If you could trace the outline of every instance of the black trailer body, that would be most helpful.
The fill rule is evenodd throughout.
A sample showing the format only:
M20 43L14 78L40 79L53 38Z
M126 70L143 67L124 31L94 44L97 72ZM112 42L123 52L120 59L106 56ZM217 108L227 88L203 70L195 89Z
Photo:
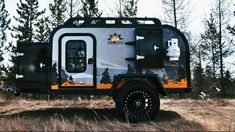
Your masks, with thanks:
M94 94L113 95L117 108L123 115L128 109L130 121L138 121L144 119L150 114L152 119L159 108L159 94L166 95L170 93L185 92L190 92L190 70L189 49L187 40L183 34L177 29L168 25L162 25L158 19L154 18L70 18L65 24L54 29L50 37L50 43L18 43L18 65L16 78L17 80L17 87L21 92L38 93L54 93L63 94L67 93L76 94ZM138 112L131 111L132 108L141 110L143 115L136 116ZM128 101L129 105L124 103Z

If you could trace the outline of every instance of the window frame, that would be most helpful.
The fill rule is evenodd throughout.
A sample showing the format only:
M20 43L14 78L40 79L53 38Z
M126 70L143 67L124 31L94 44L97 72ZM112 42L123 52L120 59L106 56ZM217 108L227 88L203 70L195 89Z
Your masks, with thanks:
M70 40L66 42L65 47L65 68L68 73L82 73L86 71L87 67L87 43L83 40ZM68 47L69 43L71 43L72 42L82 42L84 44L85 52L85 57L84 55L85 60L84 63L80 63L83 64L84 64L84 70L77 70L79 69L75 70L71 71L72 70L68 70L68 62L69 64L68 60L69 56L68 58Z

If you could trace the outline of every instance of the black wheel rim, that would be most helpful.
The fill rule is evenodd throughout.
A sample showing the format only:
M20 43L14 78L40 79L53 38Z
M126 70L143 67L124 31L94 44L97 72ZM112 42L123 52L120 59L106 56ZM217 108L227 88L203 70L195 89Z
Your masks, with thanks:
M125 109L128 114L129 117L133 117L138 119L142 119L148 117L151 112L153 104L153 103L152 99L148 93L144 91L139 90L137 91L132 91L128 93L124 101Z

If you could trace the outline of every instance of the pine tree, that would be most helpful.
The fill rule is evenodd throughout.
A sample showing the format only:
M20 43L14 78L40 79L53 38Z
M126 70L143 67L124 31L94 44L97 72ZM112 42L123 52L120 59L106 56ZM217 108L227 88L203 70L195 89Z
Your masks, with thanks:
M226 89L225 96L228 97L235 97L235 95L234 82L231 75L231 74L229 70L225 71L224 81L223 79L224 83L225 85L226 83L225 88Z
M131 65L128 64L128 67L126 75L127 74L134 74L135 71L134 70L131 66Z
M204 69L199 65L197 65L194 69L194 76L193 83L192 83L194 86L193 90L193 94L194 98L197 98L199 95L201 91L202 93L205 89L206 80L204 79L206 78L204 74Z
M12 64L12 66L8 66L6 69L6 79L5 81L7 85L13 85L14 87L15 83L16 67L17 60L16 56L17 48L12 42L10 42L8 47L8 51L10 51L10 58L9 60Z
M217 52L215 51L218 50L218 41L219 35L218 31L217 31L215 23L215 19L213 17L211 13L210 18L210 19L206 21L206 30L204 34L201 34L202 41L203 43L201 44L203 59L206 60L210 60L212 62L213 76L215 79L216 70L216 66L220 65L219 64L218 60L219 58L219 56L218 51Z
M20 24L17 26L13 26L13 29L16 33L16 35L11 35L14 37L20 42L32 42L34 37L35 37L35 32L34 27L38 20L38 17L44 13L46 11L38 11L39 7L38 2L38 0L24 0L24 2L21 0L20 1L20 3L17 3L17 12L19 16L20 17L15 17L14 15L14 19Z
M219 95L217 91L216 90L216 89L219 85L219 80L218 78L214 78L213 75L213 70L211 66L207 65L205 69L205 76L206 74L205 78L206 82L205 80L205 90L204 90L208 95L209 93L210 97L217 97Z
M224 65L224 58L225 58L229 55L234 52L234 46L232 42L232 38L229 33L227 29L227 27L229 24L230 19L231 19L229 7L230 9L231 5L231 1L225 0L217 0L213 2L212 12L214 15L217 21L216 26L218 27L219 35L219 43L218 41L219 49L219 55L220 68L219 66L220 74L220 80L221 96L224 96L226 91L225 86L226 84L223 83L224 72L223 68L224 69L226 65Z
M188 0L162 0L164 10L165 20L162 20L166 23L174 25L174 26L182 31L186 32L187 28L188 18L189 20L190 14L190 8Z
M71 76L69 76L69 80L72 81L73 81L73 77Z
M107 67L103 73L102 72L103 77L101 78L100 83L102 83L106 84L111 83L111 81L108 69Z
M2 81L5 77L5 72L7 72L7 71L4 65L2 64L1 63L4 59L3 56L5 49L6 48L5 45L7 38L6 31L10 29L9 26L10 23L9 14L5 7L5 0L1 0L0 2L0 81Z
M118 10L119 16L120 17L125 17L127 18L132 17L136 17L137 13L137 6L138 0L124 0L122 1L120 0L120 9ZM121 6L123 6L123 10L122 11Z
M5 81L7 76L6 76L8 72L8 71L7 67L3 64L1 65L0 66L0 81Z
M56 27L63 24L64 23L66 19L66 14L65 16L66 10L66 2L63 0L53 0L53 3L49 4L49 9L51 13L51 18L50 18L52 26L55 27Z
M2 55L4 54L4 46L5 48L4 44L6 41L7 40L6 31L9 30L9 25L11 20L9 18L9 14L5 7L5 0L1 0L0 3L0 64L4 59ZM2 69L1 70L2 72Z
M88 18L97 18L101 17L102 13L102 12L99 11L98 5L98 1L94 0L82 0L82 7L81 12L83 17Z
M80 6L81 2L78 0L67 0L67 8L68 6L67 10L69 17L70 18L78 16L81 16L79 14L81 6L80 8Z
M61 73L61 82L62 84L66 82L67 81L69 76L68 76L64 70L62 68Z
M48 21L49 22L48 18L42 17L38 22L36 25L37 27L35 36L35 40L39 42L47 42L49 41L49 37L51 32L51 30L49 26L49 25Z
M116 82L117 77L116 73L113 77L113 79L112 83L114 83L115 80Z
M55 84L53 85L58 84L58 78L57 69L57 65L55 62L52 66L52 71L51 76L52 74L52 81L51 79L52 84Z
M219 36L220 36L219 32L217 28L216 22L214 17L211 13L209 20L206 20L206 29L204 33L205 34L201 34L202 41L201 48L203 61L204 60L210 61L207 63L212 67L213 77L218 77L218 74L215 73L219 73L220 61L220 55ZM224 44L226 43L222 43L222 57L227 57L233 53L234 52L232 48L228 48L231 46Z

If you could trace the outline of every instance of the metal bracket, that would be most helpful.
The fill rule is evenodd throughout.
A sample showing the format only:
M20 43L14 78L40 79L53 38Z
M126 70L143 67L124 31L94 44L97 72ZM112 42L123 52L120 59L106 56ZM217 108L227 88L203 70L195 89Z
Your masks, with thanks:
M154 49L155 51L159 50L159 46L154 45Z
M45 64L41 63L40 64L40 68L46 67L45 66Z
M16 79L19 79L24 77L25 76L16 74Z
M144 38L144 36L138 36L137 34L136 39L137 40L143 40Z
M22 56L24 56L24 53L21 53L17 52L16 55L17 57Z
M144 59L146 57L137 55L136 58L136 60Z
M75 26L80 27L83 23L85 21L82 22L78 20L75 20L73 23Z

